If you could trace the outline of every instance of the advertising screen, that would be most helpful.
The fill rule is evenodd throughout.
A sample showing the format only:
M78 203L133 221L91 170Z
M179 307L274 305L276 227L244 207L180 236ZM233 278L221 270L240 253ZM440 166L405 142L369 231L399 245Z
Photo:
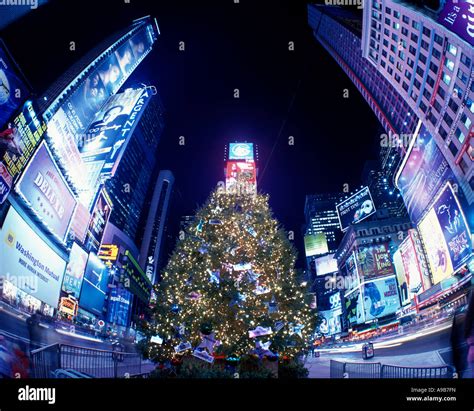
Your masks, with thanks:
M420 235L425 245L428 261L430 266L434 285L448 277L465 264L472 254L472 241L470 232L464 215L450 184L448 183L443 187L433 205L426 216L422 219L419 225Z
M345 263L345 271L346 277L348 281L347 282L346 289L350 290L356 287L360 284L360 279L359 270L356 259L355 254L355 250L347 259Z
M75 240L81 243L84 243L87 230L89 223L91 219L91 214L86 206L85 206L80 202L78 202L75 213L72 220L70 227L70 235L73 235Z
M345 295L345 306L346 310L345 311L347 316L347 320L350 325L361 324L365 322L365 315L363 307L364 307L362 297L362 293L360 292L360 288L357 288L350 293Z
M325 256L319 257L315 259L316 275L321 276L319 275L324 275L336 272L338 271L337 261L334 257L334 254L330 254Z
M400 248L393 254L393 261L397 280L399 289L399 293L402 307L409 304L411 300L409 292L408 287L405 270L403 263Z
M409 293L409 299L412 300L417 295L424 291L422 272L422 268L417 253L413 237L409 234L405 240L400 244L399 248L405 273L407 286Z
M129 314L131 305L132 295L129 291L122 287L117 287L112 289L108 299L108 304L106 320L108 323L113 324L120 326L128 326L129 321Z
M396 177L396 184L400 191L404 200L407 210L412 221L418 223L422 215L431 202L433 198L447 180L454 180L454 176L447 161L438 147L435 141L429 132L422 125L414 145L408 153Z
M0 40L0 128L7 124L8 120L28 97L29 95L29 91L17 67L9 55L3 42Z
M84 273L88 258L88 253L75 243L73 243L71 250L68 264L67 264L62 286L62 290L70 295L78 299L80 294Z
M70 223L76 207L77 202L74 195L67 184L54 161L50 152L44 140L39 146L33 157L16 185L16 190L23 198L48 229L60 239L63 240L67 234Z
M365 321L367 321L393 314L400 308L400 303L397 284L395 276L392 276L387 278L376 280L363 284L363 295L364 301L363 305L365 312Z
M89 257L85 271L79 304L80 307L93 313L100 316L102 313L104 305L108 282L108 269L95 254L91 253Z
M62 258L38 236L13 208L9 209L1 231L0 254L0 277L7 280L25 292L53 307L57 307L61 286L66 265L66 261Z
M10 135L11 141L3 157L3 161L8 171L14 178L21 173L33 154L47 128L46 124L37 117L35 110L31 101L27 101L23 106L21 113L14 118L13 122L2 134L6 133Z
M468 0L446 0L443 8L437 19L438 23L439 23L466 41L472 46L474 46L474 7L472 1Z
M254 161L254 152L253 143L230 143L229 148L229 160L249 160Z
M86 164L89 174L89 186L94 187L97 180L101 175L113 176L123 153L129 140L145 109L152 96L152 91L149 87L144 89L128 89L121 93L113 96L96 116L93 122L91 123L79 148L83 160Z
M367 280L376 277L389 275L394 273L390 255L388 248L388 244L381 244L359 247L358 258L359 266L364 279Z
M251 161L227 161L226 180L226 188L227 192L251 193L256 191L256 172L255 163Z
M375 213L376 210L368 187L364 187L353 195L336 206L336 210L339 218L341 230L343 231L347 230L350 225L355 224L365 219Z
M306 257L324 254L328 253L329 250L325 233L314 233L316 234L306 235L304 237L305 251Z
M321 277L316 279L314 290L316 297L316 303L319 310L329 310L336 309L341 307L341 293L338 289L331 287L327 287L327 283L325 279Z
M98 250L102 241L103 235L109 219L110 215L112 211L112 204L110 199L104 188L99 193L96 200L93 210L91 220L90 220L87 232L87 238L86 243L90 241L93 246Z
M342 311L340 307L339 309L333 310L322 311L318 311L318 315L320 316L321 320L319 327L319 332L324 335L328 335L328 336L340 333L342 331L341 322L341 318Z

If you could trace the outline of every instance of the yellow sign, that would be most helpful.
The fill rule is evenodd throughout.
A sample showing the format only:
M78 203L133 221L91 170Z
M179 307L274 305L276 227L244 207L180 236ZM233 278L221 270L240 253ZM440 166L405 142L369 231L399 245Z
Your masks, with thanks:
M98 258L105 261L116 261L118 256L119 249L117 245L111 244L106 244L101 246L99 251Z
M60 301L59 307L59 311L71 316L75 316L77 312L77 301L71 298L66 297L62 297Z

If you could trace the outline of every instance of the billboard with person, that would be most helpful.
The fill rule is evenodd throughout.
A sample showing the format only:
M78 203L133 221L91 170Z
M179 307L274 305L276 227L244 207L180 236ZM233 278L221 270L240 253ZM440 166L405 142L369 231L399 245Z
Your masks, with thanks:
M357 256L361 274L365 280L377 277L389 275L394 273L390 255L387 243L373 245L360 247Z
M395 276L388 277L368 282L363 284L363 307L365 314L365 320L364 322L396 313L400 306L400 302L397 284Z
M8 52L4 43L0 39L0 128L3 128L18 109L26 100L29 96L30 93L25 81L20 73L19 69Z
M88 258L88 253L81 248L78 244L74 242L71 248L69 259L64 276L62 287L62 290L72 296L76 299L78 299L80 294L84 273L86 266Z
M421 126L415 140L410 147L408 152L395 178L395 182L401 193L410 217L413 222L418 223L421 217L439 190L448 180L454 181L455 177L447 161L432 136L423 125Z
M86 242L87 246L93 248L98 251L100 247L102 240L112 209L112 203L109 196L103 188L98 194L95 204L93 208L92 214L87 231Z
M336 209L339 219L341 231L346 231L350 225L355 224L362 221L376 212L375 206L368 187L364 187L347 199L336 205Z

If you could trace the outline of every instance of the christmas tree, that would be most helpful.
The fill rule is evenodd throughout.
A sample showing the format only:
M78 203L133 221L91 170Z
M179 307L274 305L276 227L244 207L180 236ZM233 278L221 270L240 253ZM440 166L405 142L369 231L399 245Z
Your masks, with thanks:
M216 190L197 213L195 223L190 225L180 239L163 272L161 282L155 287L156 297L152 320L145 328L149 338L145 350L148 357L156 361L167 361L178 355L190 354L211 363L216 355L239 359L242 355L252 353L261 356L286 356L290 358L307 348L314 328L316 316L306 300L305 288L298 281L294 267L296 259L296 251L289 241L285 232L274 218L268 204L268 196L258 194L248 195L230 194L222 190Z

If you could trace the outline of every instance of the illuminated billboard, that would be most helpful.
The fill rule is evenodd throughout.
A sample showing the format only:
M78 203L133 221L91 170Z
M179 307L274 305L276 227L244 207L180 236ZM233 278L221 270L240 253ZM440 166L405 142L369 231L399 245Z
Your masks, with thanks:
M84 273L88 258L88 253L75 243L73 243L70 254L69 259L64 276L62 287L62 290L77 299L78 299L80 294Z
M474 48L474 5L472 0L445 0L442 11L439 13L437 21L439 23L457 35L468 43Z
M108 283L108 270L105 265L95 254L91 253L89 257L85 271L79 304L80 307L100 316L102 315Z
M111 261L115 262L117 260L119 252L119 248L117 245L113 244L102 244L99 251L98 256L101 260L106 261Z
M363 307L364 307L362 294L359 287L351 292L345 295L345 309L347 320L350 325L361 324L365 322L365 315Z
M18 68L9 54L3 42L0 39L0 127L4 126L21 105L29 96L29 91L22 77Z
M330 336L336 334L341 333L342 329L341 322L341 318L342 311L340 307L339 309L333 310L322 311L318 311L318 315L320 316L321 320L319 327L319 332L323 335Z
M17 184L15 189L47 228L62 241L65 238L77 204L75 197L64 179L51 154L44 140L39 146L33 157L27 166Z
M431 135L422 125L415 140L412 144L397 174L395 181L401 193L410 217L413 222L418 223L421 217L431 202L433 198L446 181L455 179L447 161Z
M249 160L254 161L254 152L253 143L230 143L229 148L229 160Z
M408 289L408 285L405 270L402 259L400 249L397 249L393 256L393 262L396 274L399 290L401 305L404 306L410 303L411 299Z
M129 325L129 317L132 300L132 294L125 288L120 286L112 289L109 295L108 300L106 321L111 324L125 327Z
M433 284L437 284L444 279L450 276L467 262L472 254L472 241L470 232L465 217L450 183L443 187L426 216L420 221L419 228L420 235L424 243L433 279Z
M376 210L368 187L364 187L347 199L335 206L339 218L341 230L344 231L348 229L350 225L355 224L362 221L376 212Z
M328 253L329 250L325 233L314 233L316 234L306 235L304 237L305 251L306 257L324 254Z
M3 135L8 134L10 141L2 160L8 171L14 178L21 173L34 152L47 128L46 124L38 118L31 101L27 101L23 106L21 113L13 119L13 123L5 130L1 134Z
M334 257L334 254L330 254L325 256L319 257L315 259L316 275L321 276L319 275L324 275L336 272L338 271L337 261Z
M364 281L372 278L394 274L392 263L387 243L365 246L360 246L357 256L360 270L363 275Z
M411 300L425 290L423 280L423 268L420 253L424 252L417 247L416 248L415 240L412 234L412 229L408 234L407 238L400 244L399 248L406 278L407 287L409 294L409 299Z
M153 94L150 88L142 89L127 89L123 93L117 94L110 98L105 106L97 114L94 120L88 128L84 138L79 147L80 152L89 174L88 178L90 187L94 187L99 177L104 176L109 177L113 176L129 140L145 109Z
M66 261L57 254L28 224L11 206L1 229L0 254L0 278L7 280L14 285L25 292L53 307L57 307L61 286L66 265Z
M92 213L92 216L88 226L86 242L88 246L98 250L100 246L112 209L112 203L105 189L102 189L98 194Z
M384 317L388 315L393 314L400 308L400 303L397 284L395 276L394 276L372 281L363 284L363 293L365 316L365 322L378 318Z
M85 206L80 202L78 202L70 227L69 235L74 237L74 239L81 243L84 243L87 231L88 226L91 219L91 214L86 206Z
M255 163L251 161L227 161L226 180L226 191L230 193L247 193L251 194L256 192L256 172Z

